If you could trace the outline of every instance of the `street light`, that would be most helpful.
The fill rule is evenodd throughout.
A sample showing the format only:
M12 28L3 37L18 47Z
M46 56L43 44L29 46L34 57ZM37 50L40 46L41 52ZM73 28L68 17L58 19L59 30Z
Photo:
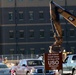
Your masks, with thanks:
M68 48L68 44L67 33L67 21L65 20L66 25L65 23L65 25L66 37L65 36L66 40L66 51ZM65 8L67 11L67 0L65 0Z

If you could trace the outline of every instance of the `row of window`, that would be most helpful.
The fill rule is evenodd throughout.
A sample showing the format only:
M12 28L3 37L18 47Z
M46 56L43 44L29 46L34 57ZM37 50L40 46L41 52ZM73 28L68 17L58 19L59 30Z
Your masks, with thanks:
M35 52L36 49L34 48L30 48L30 52L31 54L35 54L36 50ZM45 48L40 48L40 54L46 53L45 52ZM23 48L18 49L20 50L19 53L20 51L23 55L25 53L25 49ZM15 49L10 49L10 52L13 53L14 53ZM36 52L36 54L37 54L37 53Z
M21 2L21 1L25 1L23 0L17 0ZM7 0L10 1L14 1L12 0ZM35 1L33 0L28 0L31 1ZM40 0L38 1L42 1L44 0ZM60 0L58 1L62 1L64 0ZM51 0L49 0L49 1L50 1Z
M30 38L34 38L35 36L35 31L34 30L30 30L29 32L29 36ZM19 38L24 38L24 33L25 35L24 30L20 30L19 33ZM40 30L39 34L40 32L40 38L44 38L45 37L45 33L44 30ZM14 38L15 34L15 32L13 31L9 31L9 36L10 38ZM50 31L50 37L53 37L53 33L54 32Z
M7 0L10 1L15 1L13 0ZM20 1L25 1L23 0L17 0ZM30 0L28 1L32 1L34 0ZM38 0L41 1L43 0Z
M44 29L41 29L39 32L40 38L44 38L45 37L45 33ZM35 36L35 31L33 30L29 30L29 36L30 38L34 38ZM9 36L10 38L14 38L15 37L15 33L12 29L10 32L9 30ZM19 38L24 38L24 34L25 34L24 30L20 30L19 33ZM75 32L74 29L71 29L69 32L71 37L74 37L75 36ZM49 34L50 32L50 37L53 37L53 33L50 29ZM64 35L64 29L63 31L63 37Z
M13 0L7 0L10 1L15 1ZM24 1L22 0L17 0L20 1Z
M24 19L24 12L23 11L19 11L18 13L18 17L19 21L25 20ZM39 17L38 15L39 20L44 20L44 15L45 17L44 12L45 11L39 11L38 13ZM9 21L13 21L14 16L17 18L14 14L13 12L9 12L8 15L8 17ZM30 20L34 20L34 12L33 11L29 11L28 15L29 19ZM60 19L63 19L63 17L64 16L60 15ZM50 19L50 12L49 14L49 21ZM16 13L15 12L15 14L16 14Z
M18 14L19 19L20 21L24 20L24 12L22 11L21 10ZM29 20L34 20L34 12L33 11L29 11L28 16L29 16ZM8 15L8 17L9 21L13 21L14 13L13 12L9 12ZM44 12L43 11L39 11L39 20L44 20ZM16 16L15 15L15 17L16 17Z
M36 50L35 48L31 48L29 49L31 54L35 54ZM46 52L46 49L44 48L40 48L40 54L42 54ZM20 52L24 54L25 53L25 49L23 48L18 49L20 50ZM70 51L73 53L74 53L75 47L70 47ZM10 50L12 54L15 50L16 49L10 49ZM49 51L49 50L48 49L48 51ZM28 50L28 52L29 52L29 51Z

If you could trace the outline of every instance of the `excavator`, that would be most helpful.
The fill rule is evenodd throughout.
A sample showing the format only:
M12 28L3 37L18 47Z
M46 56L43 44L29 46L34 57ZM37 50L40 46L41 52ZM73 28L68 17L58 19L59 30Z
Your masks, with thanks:
M62 45L63 41L62 32L62 28L60 24L60 15L62 15L64 19L68 21L70 23L75 27L76 27L76 16L75 16L63 8L59 5L52 1L50 3L50 14L52 26L54 34L55 41L52 46L48 46L50 47L49 53L50 51L50 53L63 51L63 49L61 45Z

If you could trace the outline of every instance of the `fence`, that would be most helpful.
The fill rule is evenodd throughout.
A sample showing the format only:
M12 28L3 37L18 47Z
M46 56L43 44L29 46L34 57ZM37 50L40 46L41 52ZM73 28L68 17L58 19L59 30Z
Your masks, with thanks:
M8 60L18 60L28 58L36 58L40 55L35 54L37 55L33 54L35 55L32 54L30 55L18 54L11 54L7 55L0 55L0 59L3 60L6 56Z

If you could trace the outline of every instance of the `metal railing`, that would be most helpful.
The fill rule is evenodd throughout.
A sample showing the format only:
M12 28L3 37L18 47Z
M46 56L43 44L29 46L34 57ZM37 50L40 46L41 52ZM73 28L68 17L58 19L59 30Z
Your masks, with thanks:
M6 55L0 55L0 60L5 60L3 59L7 57L8 60L17 60L29 58L36 58L40 55L36 54L27 55L21 54L10 54Z

